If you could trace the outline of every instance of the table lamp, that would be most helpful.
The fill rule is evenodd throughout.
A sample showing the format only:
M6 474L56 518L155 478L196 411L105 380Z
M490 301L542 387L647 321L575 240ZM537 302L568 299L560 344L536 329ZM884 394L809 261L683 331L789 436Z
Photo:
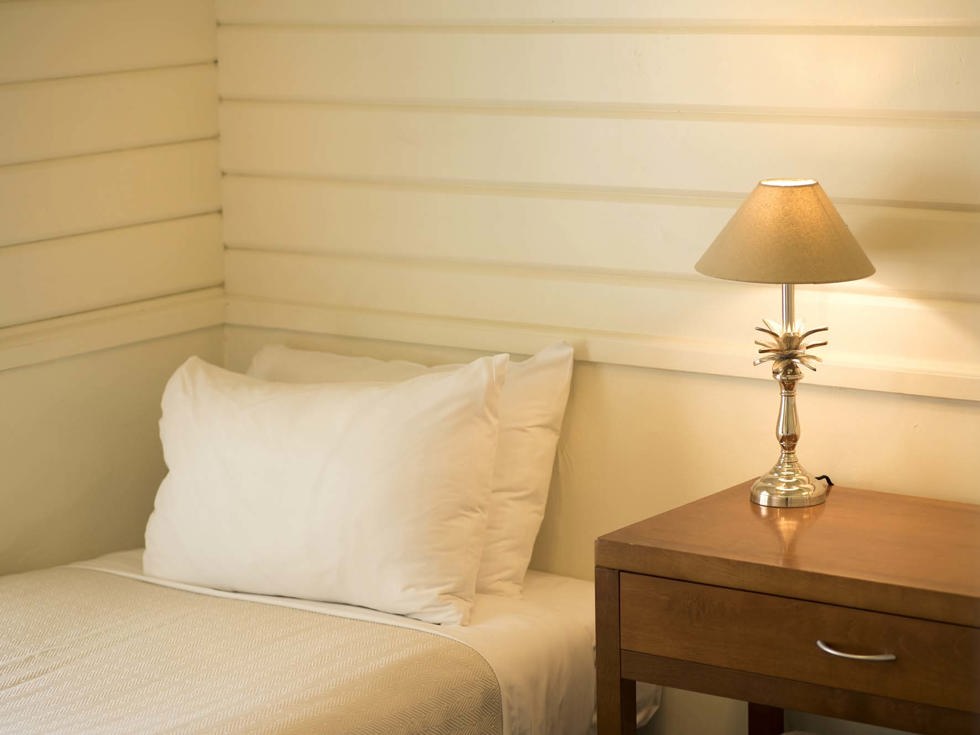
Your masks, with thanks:
M803 377L801 366L813 370L820 358L808 351L828 343L808 340L815 334L827 331L826 327L806 330L795 318L794 285L800 283L827 283L854 280L872 275L875 270L820 185L813 179L770 179L761 181L694 266L698 272L715 278L758 283L780 283L782 291L782 323L777 325L763 319L764 327L755 328L769 337L767 341L756 341L761 356L754 364L772 361L772 373L780 388L780 404L776 434L781 450L777 463L752 486L750 497L758 505L773 507L803 507L817 505L826 501L826 488L804 469L797 458L796 451L800 431L796 405L796 384Z

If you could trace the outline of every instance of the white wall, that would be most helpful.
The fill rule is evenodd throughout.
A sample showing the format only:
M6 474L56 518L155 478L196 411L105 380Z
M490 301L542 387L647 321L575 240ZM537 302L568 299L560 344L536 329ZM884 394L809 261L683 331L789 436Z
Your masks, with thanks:
M590 577L593 538L608 530L731 485L768 469L778 452L772 435L778 396L765 368L753 369L753 328L763 316L778 316L778 289L701 279L691 267L757 180L771 175L819 178L879 270L875 277L857 283L798 289L798 311L808 322L832 327L826 365L801 386L802 458L812 470L830 474L838 484L978 502L980 427L980 51L975 2L863 2L511 0L490 3L218 0L219 74L229 366L240 368L265 341L432 362L496 350L527 353L558 337L575 344L578 362L548 513L533 563L540 568ZM672 735L744 732L742 704L669 691L656 730ZM793 715L793 722L838 734L851 727Z
M954 17L971 9L967 3L904 4L887 16L874 5L841 2L783 7L769 2L740 3L737 19L724 4L660 3L655 13L642 3L379 3L219 2L220 89L229 319L233 324L299 329L483 349L531 350L546 335L572 336L582 343L581 357L601 362L762 378L745 358L750 327L777 309L774 289L711 281L694 276L691 266L757 179L769 175L814 175L836 201L880 270L872 280L800 291L801 314L833 326L833 359L810 383L977 400L980 351L970 329L978 321L980 148L977 130L979 44Z
M32 0L0 3L0 415L3 427L0 443L0 573L48 565L138 543L163 468L156 433L159 399L165 379L186 355L198 351L220 361L223 269L217 154L216 44L214 8L210 0Z
M211 328L7 370L0 374L0 400L4 429L0 450L3 478L0 484L0 574L46 567L125 548L143 546L143 532L157 488L165 472L157 430L161 392L168 377L188 355L195 354L218 364L222 358L220 328Z

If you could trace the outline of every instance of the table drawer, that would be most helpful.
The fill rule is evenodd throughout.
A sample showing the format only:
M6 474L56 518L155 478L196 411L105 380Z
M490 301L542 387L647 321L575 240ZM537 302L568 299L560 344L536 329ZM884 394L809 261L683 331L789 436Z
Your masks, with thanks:
M620 574L621 644L623 649L665 657L967 711L980 712L980 687L976 686L980 669L980 629L781 597L634 574ZM895 660L885 662L857 661L831 655L818 648L818 639L843 652L862 654L894 653Z

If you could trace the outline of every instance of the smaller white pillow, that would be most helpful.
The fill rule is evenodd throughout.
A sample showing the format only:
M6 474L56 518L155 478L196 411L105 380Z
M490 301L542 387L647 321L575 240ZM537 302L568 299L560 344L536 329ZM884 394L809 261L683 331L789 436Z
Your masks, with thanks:
M519 595L545 511L557 444L569 392L574 356L571 346L563 342L549 346L525 361L510 363L500 401L500 434L493 474L488 526L477 583L477 592L515 597ZM264 379L291 382L397 381L459 368L457 364L430 367L406 361L387 361L269 345L260 349L253 358L247 374Z
M145 572L153 576L222 589L347 603L409 616L433 623L464 623L468 619L485 532L490 481L498 433L497 414L507 355L479 359L458 369L391 384L289 384L268 382L232 373L192 357L175 372L164 391L160 431L169 473L161 485L146 529Z

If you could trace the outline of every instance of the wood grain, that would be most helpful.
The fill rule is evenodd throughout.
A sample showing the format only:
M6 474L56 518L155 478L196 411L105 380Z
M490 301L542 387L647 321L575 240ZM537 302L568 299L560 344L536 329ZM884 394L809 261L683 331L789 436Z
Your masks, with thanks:
M597 705L597 719L600 733L626 733L635 732L636 714L636 689L634 680L622 679L620 661L619 592L619 573L614 570L596 568L596 614L597 628L596 635Z
M769 707L785 707L928 733L980 733L980 506L834 486L825 505L801 509L764 509L749 502L747 482L598 538L596 545L596 567L619 571L620 676L743 699ZM817 649L817 639L854 654L892 653L897 660L885 662L848 661Z
M980 731L980 718L975 714L851 692L841 688L823 687L771 677L633 652L625 650L622 654L623 675L641 681L660 682L666 686L710 693L730 698L763 703L769 706L821 713L826 716L875 724L907 731L932 735L977 735Z
M980 628L941 623L844 607L647 576L623 573L621 577L621 640L623 649L743 671L962 710L980 712L980 690L975 687L975 672L980 671ZM818 639L846 652L866 654L889 653L897 657L891 662L855 662L831 656L815 646Z
M808 509L766 513L748 500L748 482L604 536L597 543L597 563L612 568L787 596L976 627L980 625L980 506L924 498L908 497L835 486L826 505ZM781 532L780 521L789 526Z

